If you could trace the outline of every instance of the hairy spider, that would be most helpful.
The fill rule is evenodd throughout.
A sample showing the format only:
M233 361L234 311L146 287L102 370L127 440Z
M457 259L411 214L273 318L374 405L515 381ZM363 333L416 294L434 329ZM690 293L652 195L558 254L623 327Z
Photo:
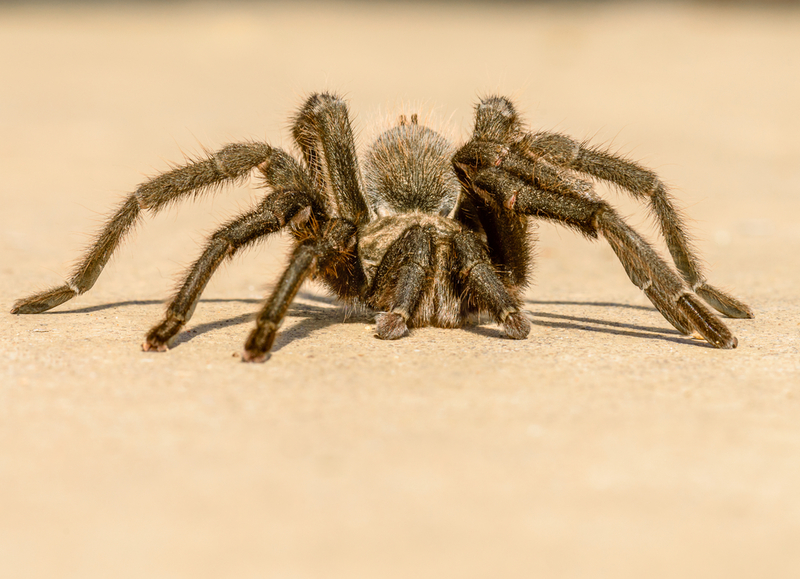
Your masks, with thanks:
M494 95L478 103L472 138L457 150L441 135L405 116L376 139L366 155L364 176L360 172L347 105L339 96L323 93L308 98L293 121L293 137L304 157L301 163L280 149L258 141L229 144L214 154L161 174L137 187L107 223L66 284L17 301L11 313L24 314L44 312L90 289L124 236L148 209L152 214L174 202L244 178L257 168L268 192L259 205L216 230L169 304L164 319L146 334L143 350L164 351L188 321L209 279L223 261L245 247L287 226L296 241L289 264L256 319L256 325L244 344L243 361L266 361L279 327L300 285L308 276L319 278L339 299L376 310L376 335L383 339L399 339L415 326L457 327L476 314L488 312L512 339L526 339L531 325L520 309L529 274L532 241L528 233L529 216L562 223L593 239L601 234L610 244L633 283L641 289L661 314L684 335L698 333L717 348L735 348L738 340L700 298L729 317L751 318L752 312L744 303L707 284L680 218L664 185L653 172L632 162L559 134L527 132L510 100ZM607 181L650 203L679 275L581 177Z

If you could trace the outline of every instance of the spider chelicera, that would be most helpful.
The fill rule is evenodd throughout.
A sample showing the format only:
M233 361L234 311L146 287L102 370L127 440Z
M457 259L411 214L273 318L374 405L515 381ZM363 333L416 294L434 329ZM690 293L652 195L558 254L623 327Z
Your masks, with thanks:
M256 325L245 342L243 361L266 361L280 325L299 287L308 276L316 277L342 301L376 310L376 335L383 339L401 338L414 326L458 327L476 314L489 313L511 339L526 339L531 324L520 310L523 292L529 280L532 241L528 231L530 217L557 221L591 238L605 237L632 281L675 328L687 335L696 333L718 348L735 348L738 340L704 302L731 318L751 318L753 313L744 303L707 284L679 216L664 185L653 172L630 161L556 133L528 133L509 99L492 95L477 104L472 138L458 150L439 134L419 123L417 115L399 117L397 125L379 135L366 154L362 177L346 102L336 95L321 92L308 98L294 119L292 135L303 156L302 163L280 149L258 141L229 144L216 153L164 173L140 185L109 220L66 284L17 301L11 313L24 314L44 312L90 289L126 233L147 210L155 213L171 203L243 179L256 168L268 192L258 206L227 223L212 235L167 308L164 319L147 333L142 349L164 351L189 320L205 286L220 264L239 250L287 227L295 241L289 264L256 319ZM587 178L607 181L650 204L678 273L594 191Z

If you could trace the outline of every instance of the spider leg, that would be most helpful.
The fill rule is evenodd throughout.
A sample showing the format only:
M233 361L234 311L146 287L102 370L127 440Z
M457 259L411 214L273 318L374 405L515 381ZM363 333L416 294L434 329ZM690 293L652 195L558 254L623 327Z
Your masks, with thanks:
M214 154L164 173L140 185L123 203L106 224L64 285L31 295L16 302L11 313L22 314L39 313L50 309L88 291L94 284L105 266L124 237L141 218L142 209L149 209L153 214L168 205L190 195L198 196L202 193L226 183L246 177L251 170L260 165L265 168L275 161L277 165L286 165L288 155L263 143L247 142L227 145Z
M171 341L189 320L203 291L211 277L224 260L231 257L239 250L261 239L265 236L278 231L287 223L306 220L310 217L311 200L304 192L283 191L266 197L257 208L234 219L212 235L203 253L191 267L176 294L167 308L164 320L150 330L142 346L143 350L165 351Z
M465 231L453 235L453 245L460 273L464 282L467 298L473 300L480 309L488 310L502 327L507 336L513 339L525 339L530 331L530 323L520 311L520 300L508 292L494 268L486 250L473 233Z
M670 253L677 268L690 287L716 309L732 318L753 318L753 312L746 304L707 283L699 260L687 234L684 219L676 208L666 187L654 172L628 160L599 149L587 146L561 134L543 132L533 135L526 135L519 144L534 157L543 157L559 165L612 183L629 192L637 199L648 200L651 210L658 222Z
M494 96L482 99L476 108L476 118L473 138L459 149L452 159L454 169L467 194L461 200L458 218L461 222L474 224L470 228L481 231L485 236L490 257L508 287L521 291L528 283L533 251L531 247L532 238L528 233L528 220L525 216L472 193L471 178L480 167L500 167L525 179L533 178L537 187L548 190L565 188L577 194L592 195L590 183L576 178L567 171L538 158L535 163L514 148L522 136L522 124L511 102L507 98Z
M527 217L499 207L493 207L478 195L463 195L459 205L457 220L468 225L471 230L482 232L486 239L486 244L491 261L496 265L498 273L503 279L507 286L521 290L527 286L532 268L533 254L531 243L533 239L529 232L529 225ZM467 180L456 166L456 171L467 191L471 191Z
M527 182L499 168L480 169L472 178L473 189L496 203L523 214L554 220L577 229L590 238L596 238L599 232L605 237L620 260L631 281L640 288L667 320L681 332L687 334L695 330L715 347L728 349L736 347L737 341L728 328L702 303L644 239L624 222L605 201L571 193L566 188L558 193L538 189Z
M413 316L422 297L424 290L431 278L433 270L434 244L433 234L419 225L414 225L408 229L388 248L377 270L367 300L370 305L378 309L387 310L376 315L376 336L382 339L398 339L408 333L407 323Z
M522 205L518 204L517 191L501 199L496 196L483 199L478 195L474 197L493 206L491 214L504 215L530 215L557 220L564 225L574 228L590 238L596 237L596 230L591 224L587 227L586 223L591 221L585 206L597 209L607 205L593 194L588 183L575 179L553 165L539 159L535 163L512 153L509 147L497 143L476 141L468 144L455 156L456 166L470 191L483 192L480 187L473 187L472 179L479 165L496 167L519 178L523 182L533 181L534 186L522 201ZM648 289L650 299L666 319L681 332L688 335L693 332L691 324L680 312L668 306L665 296L656 286ZM640 288L645 282L640 280L636 270L626 266L626 272ZM481 177L486 181L488 173ZM498 179L503 174L498 172Z
M313 176L315 189L322 192L326 202L328 215L344 218L358 225L365 223L370 217L367 203L364 197L354 139L346 102L336 95L321 93L310 96L297 114L293 127L293 135Z
M302 242L294 251L288 266L256 319L256 326L246 340L242 360L248 362L265 362L269 356L269 352L274 343L277 332L290 305L304 280L313 272L335 271L342 261L348 260L355 247L357 228L350 222L340 219L334 219L327 223L320 236Z
M533 135L527 134L513 104L505 97L493 96L482 99L476 108L476 120L472 140L455 156L464 159L476 153L469 153L468 148L482 141L504 148L499 154L503 158L511 149L531 159L537 171L537 186L547 190L542 181L547 177L546 173L553 174L552 168L542 172L540 160L613 183L629 192L636 198L649 200L651 210L657 219L676 267L692 289L718 311L735 318L753 318L752 310L745 304L706 282L699 260L691 246L682 217L674 205L666 187L655 173L628 160L601 150L587 146L561 134L542 132Z

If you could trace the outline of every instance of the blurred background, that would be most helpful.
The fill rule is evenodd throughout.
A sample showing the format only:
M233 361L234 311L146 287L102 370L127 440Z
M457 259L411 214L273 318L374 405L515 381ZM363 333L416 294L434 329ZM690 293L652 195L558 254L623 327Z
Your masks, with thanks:
M285 261L286 243L278 237L241 257L213 279L181 344L165 356L144 356L137 345L207 233L264 194L250 183L149 219L88 294L49 315L5 317L0 337L0 577L21 577L796 577L800 571L800 366L798 348L800 224L800 7L794 2L224 2L97 2L0 2L0 290L6 309L19 296L60 281L109 210L141 181L191 157L233 141L256 138L291 150L289 120L307 94L332 90L346 96L362 149L403 110L416 109L454 142L467 138L478 96L495 93L511 95L532 128L564 132L636 159L661 174L685 210L714 284L729 288L758 312L755 321L729 321L741 343L736 352L716 352L676 336L629 282L609 248L547 224L540 226L536 278L526 305L535 329L525 343L502 340L491 324L467 331L417 330L411 338L387 345L372 338L369 318L349 318L313 284L296 300L270 362L256 368L235 363L251 316ZM637 227L656 240L647 214L620 194L597 186Z
M97 195L87 205L104 212L108 191L123 193L170 162L232 140L255 138L291 147L287 129L292 113L311 91L332 90L348 97L362 147L404 106L421 106L455 140L467 136L477 96L494 92L511 95L533 128L560 131L607 146L655 168L677 191L708 242L724 244L761 236L792 228L797 214L798 156L796 115L785 114L798 104L797 6L784 3L580 3L335 3L236 3L5 3L0 14L3 28L2 152L5 191L29 191L6 201L16 223L62 218L67 207L46 203L35 216L14 204L27 202L32 191L48 191L48 198L74 199L76 194ZM701 225L713 215L714 228ZM74 170L79 178L64 182ZM739 202L749 209L743 217Z

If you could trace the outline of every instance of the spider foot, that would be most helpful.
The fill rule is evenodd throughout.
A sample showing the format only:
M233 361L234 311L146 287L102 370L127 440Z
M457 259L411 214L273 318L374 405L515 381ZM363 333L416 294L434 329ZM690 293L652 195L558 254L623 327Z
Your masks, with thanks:
M12 314L37 314L51 309L69 300L77 295L76 291L66 284L43 292L38 293L16 301L10 312Z
M680 297L677 302L678 307L683 315L689 320L696 331L707 341L714 346L721 349L733 349L737 347L738 341L736 338L725 325L692 294L685 294Z
M749 319L754 317L752 310L745 304L735 298L716 288L704 283L695 290L697 294L713 307L727 316L733 318L744 318Z
M531 328L530 321L520 312L513 312L508 314L503 322L503 328L507 337L518 340L527 338Z
M259 323L255 329L253 329L245 343L245 348L242 354L242 361L262 363L269 359L270 355L270 351L274 343L278 328L277 324L268 321L264 323Z
M267 361L272 355L268 352L252 352L245 349L242 353L241 358L243 362L254 363L263 363Z
M171 317L167 317L163 322L153 327L148 333L142 346L143 351L163 352L167 351L172 340L185 324L181 321Z
M379 313L376 317L376 336L381 339L390 340L398 339L409 333L405 318L401 314L393 312L387 313Z
M153 342L147 339L142 344L142 351L147 352L164 352L168 351L169 347L166 343L161 343L161 344Z

